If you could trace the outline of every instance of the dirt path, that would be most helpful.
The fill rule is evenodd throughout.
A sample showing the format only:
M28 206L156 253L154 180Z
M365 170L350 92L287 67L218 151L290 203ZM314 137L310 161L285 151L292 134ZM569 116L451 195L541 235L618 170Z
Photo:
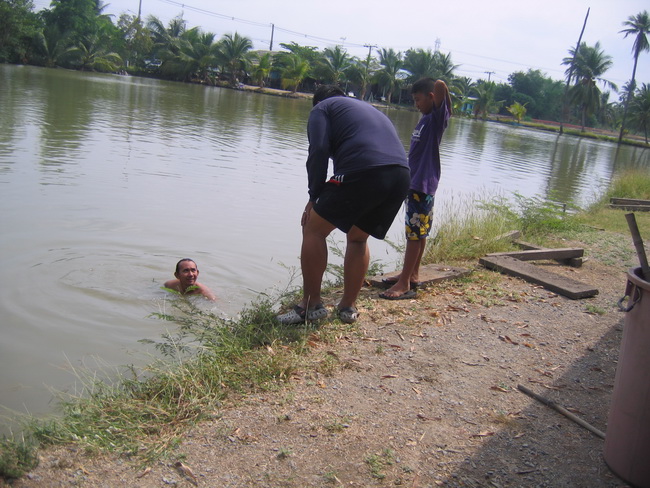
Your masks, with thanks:
M256 394L217 412L220 416L192 430L179 448L192 475L183 475L179 467L162 461L146 471L137 471L127 459L88 458L65 447L43 453L40 466L13 487L119 487L203 486L208 487L369 487L373 486L444 487L613 487L628 486L612 473L603 460L603 439L517 390L518 383L562 405L597 428L605 432L624 317L615 304L624 292L626 277L624 267L608 267L591 259L579 270L548 263L548 268L599 287L599 296L585 300L569 300L522 281L478 268L471 282L450 282L420 291L417 300L392 302L378 299L376 289L367 290L359 323L331 344L311 344L321 361L317 372L301 371L286 390Z

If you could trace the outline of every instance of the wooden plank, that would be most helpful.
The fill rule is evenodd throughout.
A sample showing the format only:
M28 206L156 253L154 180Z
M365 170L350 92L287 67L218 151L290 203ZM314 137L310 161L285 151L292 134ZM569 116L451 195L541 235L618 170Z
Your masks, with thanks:
M565 260L573 258L581 258L584 254L584 249L580 248L559 248L557 249L546 248L542 249L532 249L521 251L517 251L497 253L491 253L487 256L509 256L523 261L540 260Z
M446 280L459 278L467 275L471 272L469 269L446 266L438 264L428 264L420 267L419 278L420 276L420 286L437 283ZM400 274L400 269L392 272L381 275L374 276L368 279L371 285L377 287L385 288L385 285L382 280L396 276Z
M591 286L575 280L539 268L534 265L514 258L509 256L487 256L480 259L479 263L489 269L520 278L532 283L538 284L549 290L557 293L572 299L578 299L591 297L598 294L598 290Z
M619 198L613 197L609 199L611 204L620 205L645 205L650 206L650 200L637 199L625 198Z
M641 211L645 212L646 211L650 211L650 205L643 205L621 204L610 204L609 206L611 209L615 209L629 211Z
M578 268L582 266L586 259L582 256L563 259L554 259L562 264ZM517 240L512 242L525 250L547 250L550 248L546 248L522 241Z

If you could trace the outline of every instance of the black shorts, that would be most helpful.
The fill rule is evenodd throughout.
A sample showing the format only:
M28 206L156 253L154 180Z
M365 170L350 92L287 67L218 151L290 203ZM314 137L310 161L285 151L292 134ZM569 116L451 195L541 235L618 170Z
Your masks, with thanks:
M408 168L397 165L379 167L343 175L334 175L326 184L313 207L317 214L347 234L353 225L377 239L383 239L388 231L406 196L410 185L410 174Z

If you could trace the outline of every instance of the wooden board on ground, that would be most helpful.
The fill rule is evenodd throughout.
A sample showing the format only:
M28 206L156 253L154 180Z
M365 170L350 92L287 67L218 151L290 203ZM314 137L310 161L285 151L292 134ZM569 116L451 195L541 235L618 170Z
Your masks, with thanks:
M609 199L611 204L620 205L643 205L650 206L650 200L635 199L625 198L619 198L613 197Z
M518 252L506 253L500 253L504 255L509 255L518 259L523 260L548 259L552 259L558 262L574 267L581 267L585 260L584 255L584 249L580 248L567 248L553 249L537 246L533 244L516 240L512 242L527 251L558 251L557 254L550 253L546 258L538 257L534 257L534 253L529 253L522 255L525 257L520 257ZM489 255L497 254L496 252ZM529 259L526 258L527 255Z
M458 278L468 275L470 271L469 269L446 266L438 264L421 265L419 274L420 280L420 286L436 283L446 280ZM399 275L400 271L399 270L388 273L371 277L368 280L372 286L384 288L385 286L381 280L389 278Z
M580 248L569 248L549 249L535 249L519 251L496 253L491 253L487 255L491 257L494 256L498 257L503 256L509 256L523 261L542 260L563 260L582 257L584 253L584 249Z
M613 209L618 209L628 211L650 211L650 200L646 200L625 198L620 198L612 197L610 199L610 203L609 207Z
M611 204L610 203L609 208L627 211L633 211L631 212L637 211L641 212L650 211L650 205L642 205L620 204Z
M540 268L534 265L514 258L509 256L487 256L480 259L479 263L489 269L520 278L532 283L538 284L549 290L557 293L572 299L578 299L591 297L598 294L598 290L592 286L583 283L579 281L556 274Z

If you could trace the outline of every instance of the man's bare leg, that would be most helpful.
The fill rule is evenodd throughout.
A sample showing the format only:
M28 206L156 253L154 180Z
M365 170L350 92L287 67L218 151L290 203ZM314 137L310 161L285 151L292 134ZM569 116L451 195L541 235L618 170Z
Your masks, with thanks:
M321 303L321 287L323 275L327 266L328 254L326 239L327 237L335 227L330 223L321 217L312 209L309 218L303 228L303 237L301 251L301 265L303 280L303 298L298 305L306 310L308 310Z
M347 234L347 241L344 262L344 291L343 296L339 304L339 308L345 308L354 306L358 297L360 290L363 285L368 268L370 256L367 241L369 235L354 225Z
M410 282L419 282L419 268L426 246L426 238L416 240L409 240L407 241L403 268L396 283L381 295L389 297L399 297L410 290Z

